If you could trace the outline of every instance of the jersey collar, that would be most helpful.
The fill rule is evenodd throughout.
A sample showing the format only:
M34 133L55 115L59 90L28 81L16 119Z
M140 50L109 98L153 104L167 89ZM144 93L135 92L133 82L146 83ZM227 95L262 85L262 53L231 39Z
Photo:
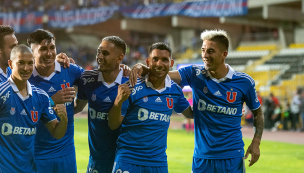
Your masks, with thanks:
M57 72L59 72L60 74L61 70L61 65L55 60L54 64L55 62L55 68L53 73L48 77L47 77L40 75L36 69L36 68L33 69L33 73L32 73L35 78L37 75L42 78L46 80L50 80L56 73Z
M23 100L27 100L26 99L30 97L28 96L32 96L32 88L30 83L29 82L28 80L27 83L27 87L28 95L25 97L23 97L20 93L19 89L18 88L10 76L8 79L8 80L10 84L11 88L12 86L13 91L17 93L19 97Z
M7 74L5 74L3 70L0 68L0 74L6 78L7 78Z
M120 68L120 71L115 80L112 84L107 84L104 79L102 73L103 72L99 72L98 77L98 82L100 82L100 81L108 88L110 88L116 85L117 84L119 84L120 85L122 80L123 74L123 70L124 69Z
M232 79L234 72L234 71L231 66L230 66L227 64L225 64L227 68L228 66L229 70L225 77L221 78L222 79L217 79L211 76L212 75L208 72L210 71L207 71L207 76L208 76L214 81L218 83L226 80L227 79Z
M156 91L160 93L166 90L167 86L169 88L171 88L171 79L168 74L166 75L165 82L165 87L159 90L158 90L154 88L152 83L149 81L148 82L149 76L149 75L148 73L145 77L146 86L151 88Z

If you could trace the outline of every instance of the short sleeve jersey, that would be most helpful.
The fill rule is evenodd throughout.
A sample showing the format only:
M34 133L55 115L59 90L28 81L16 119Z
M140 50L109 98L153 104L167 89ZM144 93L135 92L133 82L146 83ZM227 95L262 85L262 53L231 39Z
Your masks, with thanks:
M108 113L112 106L116 98L119 84L126 82L129 79L122 76L123 71L122 68L114 83L108 85L104 80L102 73L97 70L85 71L81 76L78 88L78 93L77 98L81 100L88 100L88 123L89 131L88 133L89 141L90 157L95 161L101 161L106 164L112 164L114 163L116 148L116 144L120 129L112 130L108 127Z
M36 137L35 142L35 159L45 159L50 158L59 157L75 152L74 139L74 101L65 103L66 109L67 110L68 124L66 132L63 138L58 140L52 137L45 126L41 123L38 124L38 128ZM47 77L40 76L38 72L34 69L33 73L29 80L29 82L35 86L40 88L44 90L51 97L57 92L67 87L73 87L73 85L78 85L79 79L81 74L84 70L78 65L71 64L69 68L65 68L61 67L59 63L55 60L55 70L51 76ZM59 120L61 118L57 117Z
M170 77L167 75L165 82L165 88L158 90L154 89L152 84L147 80L148 76L138 79L134 88L132 88L132 92L128 99L122 105L121 115L124 116L121 133L118 139L117 146L117 152L115 161L124 162L137 165L148 166L167 166L167 157L166 153L167 143L167 132L169 127L171 114L174 109L179 114L189 107L189 103L185 98L181 89L175 82L171 81Z
M193 91L193 107L195 127L195 142L194 157L208 159L222 159L242 157L244 156L244 144L242 138L241 126L242 108L244 101L251 110L259 109L260 105L256 93L254 80L249 75L234 71L228 64L229 71L225 78L218 80L213 78L205 68L204 66L197 66L193 65L178 70L182 80L180 84L184 86L189 84Z
M7 67L6 71L6 75L0 67L0 83L7 81L7 80L10 76L11 75L11 71L10 67Z
M56 117L53 110L50 106L47 93L40 89L32 85L28 81L27 85L29 96L24 97L20 94L18 89L10 77L8 80L0 85L0 124L1 128L0 141L0 172L11 172L30 173L37 172L36 166L34 160L34 146L35 136L37 132L38 121L44 124L57 118Z

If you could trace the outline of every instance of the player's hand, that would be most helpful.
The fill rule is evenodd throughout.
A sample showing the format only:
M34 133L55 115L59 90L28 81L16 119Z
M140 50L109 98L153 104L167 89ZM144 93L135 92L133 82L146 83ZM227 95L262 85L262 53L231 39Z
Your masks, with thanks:
M75 61L71 58L69 58L65 53L61 53L56 56L56 60L65 68L68 67L68 68L70 67L70 63L74 63L75 65Z
M57 104L54 108L55 111L57 115L61 120L62 121L66 121L68 120L67 115L66 107L62 104Z
M260 143L260 140L256 138L253 138L252 142L248 148L245 155L245 159L247 159L250 153L251 155L251 159L249 160L250 164L249 162L249 167L253 165L253 164L257 162L260 156L260 151L259 147Z
M118 93L116 98L115 101L117 104L121 104L128 99L128 98L131 93L131 91L128 85L126 84L122 84L118 86Z
M130 74L131 70L128 66L124 64L120 64L120 68L124 69L123 70L123 75L124 77L128 77Z
M137 64L135 64L132 69L130 73L129 78L131 86L133 86L134 87L137 82L137 77L140 76L145 75L144 72L144 68L148 68L144 65L139 63Z
M242 116L245 116L245 112L246 112L244 105L242 108Z
M67 102L72 102L75 97L75 88L73 87L68 87L66 88L61 90L57 92L51 97L55 104L55 105L58 104L63 104Z

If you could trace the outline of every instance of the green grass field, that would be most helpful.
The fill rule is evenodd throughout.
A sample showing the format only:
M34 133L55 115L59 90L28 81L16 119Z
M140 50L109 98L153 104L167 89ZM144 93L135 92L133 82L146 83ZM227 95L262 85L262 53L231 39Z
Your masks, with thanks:
M259 160L256 164L249 168L248 166L249 162L246 160L246 169L247 173L304 173L304 145L291 144L287 143L267 141L263 140L261 144L261 156ZM192 158L194 145L194 134L188 134L183 130L169 130L168 135L168 146L167 153L168 157L169 173L190 173L191 171ZM75 140L78 172L82 173L86 172L87 163L88 163L89 152L87 135L87 119L79 118L75 118ZM245 144L245 151L250 143L251 139L244 138Z

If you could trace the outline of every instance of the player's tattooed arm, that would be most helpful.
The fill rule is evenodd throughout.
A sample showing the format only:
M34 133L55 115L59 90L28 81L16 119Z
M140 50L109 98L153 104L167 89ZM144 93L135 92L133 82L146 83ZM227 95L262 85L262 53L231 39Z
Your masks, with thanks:
M255 130L253 139L250 145L247 150L245 155L245 159L247 159L249 155L250 154L251 154L251 158L249 161L249 166L251 166L256 162L257 162L260 156L260 148L259 148L262 136L264 125L264 115L263 115L261 107L259 107L259 108L255 110L251 110L254 116L254 123L253 125Z
M253 116L254 114L254 119L253 124L255 131L254 138L256 138L260 140L261 140L263 132L264 126L264 115L263 115L261 107L257 108L259 109L253 110L252 109Z
M135 64L131 70L131 71L129 75L130 84L134 87L137 82L137 78L141 76L146 76L144 75L148 74L149 70L149 67L145 66L144 64L138 63L139 64Z
M191 107L192 106L190 106L181 113L187 118L193 119L193 111Z
M113 105L111 109L108 114L108 125L111 130L114 130L120 127L124 118L125 117L121 115L121 110L123 102L127 100L131 93L129 86L126 84L120 84L118 88L118 93Z
M138 63L139 64L135 64L131 70L130 74L129 75L129 79L132 86L136 86L135 85L137 81L137 77L144 76L149 73L149 67L145 66L144 64ZM181 80L181 79L180 75L178 71L169 71L168 75L170 76L171 80L172 80L178 84L180 84Z

